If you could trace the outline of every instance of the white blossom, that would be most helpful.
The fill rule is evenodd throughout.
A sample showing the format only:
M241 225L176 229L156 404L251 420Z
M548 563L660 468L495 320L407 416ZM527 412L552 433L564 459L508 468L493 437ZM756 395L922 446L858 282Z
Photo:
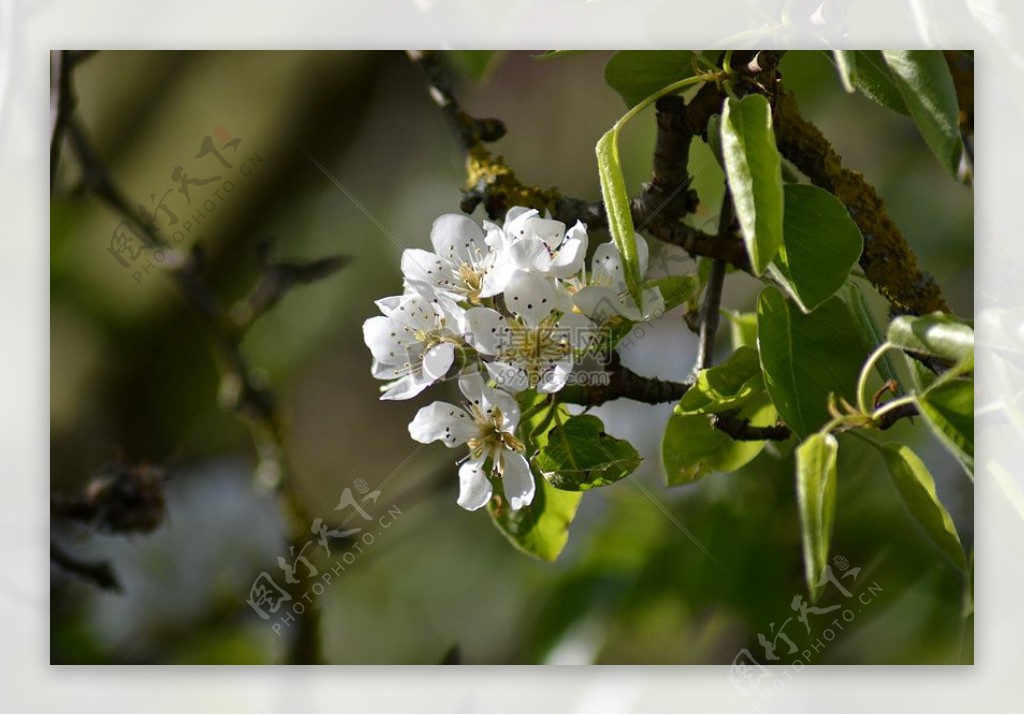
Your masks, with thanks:
M375 378L391 381L380 399L400 400L412 398L446 374L454 363L456 347L464 342L460 334L464 311L452 302L443 298L431 300L415 293L375 301L383 315L370 318L363 323L364 341L374 355L370 370Z
M588 240L585 225L579 221L567 231L565 223L540 216L538 211L515 206L508 212L503 230L507 243L507 249L514 265L518 269L556 278L568 278L580 272L584 263Z
M467 400L462 407L439 401L420 409L409 426L410 437L421 443L440 441L450 448L466 444L470 453L459 469L460 490L457 504L468 510L476 510L487 504L493 493L492 478L501 478L505 497L514 512L533 502L535 491L534 478L524 453L525 447L515 434L521 414L513 396L499 389L488 387L479 372L463 374L459 381L460 390Z
M499 387L515 392L534 387L540 393L553 393L563 388L573 367L576 353L592 342L594 325L588 318L572 311L571 295L566 289L554 281L535 274L518 271L513 274L503 294L504 305L511 317L491 308L479 307L468 309L465 315L466 341L481 354L490 358L484 365Z
M492 223L486 223L487 233L470 218L460 214L444 214L434 222L430 237L434 252L418 249L404 249L401 259L401 267L407 287L428 297L442 295L458 301L476 302L500 293L509 274L509 259L505 252L507 242L501 234L502 230Z
M614 243L608 242L597 247L591 262L591 271L587 281L579 283L573 298L575 304L582 313L601 322L617 314L634 321L648 320L662 315L665 306L663 296L657 287L643 289L643 311L638 307L627 288L621 256ZM641 278L646 275L649 259L649 249L645 239L635 234Z

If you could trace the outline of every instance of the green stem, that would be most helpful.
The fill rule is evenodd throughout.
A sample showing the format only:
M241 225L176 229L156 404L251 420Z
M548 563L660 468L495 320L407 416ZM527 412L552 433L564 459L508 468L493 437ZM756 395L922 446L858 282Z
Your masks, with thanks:
M858 379L857 390L856 392L857 396L858 407L863 414L871 414L874 406L868 407L866 391L868 378L874 366L887 350L895 346L887 341L881 344L869 357L862 368Z
M879 409L871 414L871 420L876 421L889 412L897 408L907 404L911 404L916 402L916 398L913 396L907 396L889 402Z

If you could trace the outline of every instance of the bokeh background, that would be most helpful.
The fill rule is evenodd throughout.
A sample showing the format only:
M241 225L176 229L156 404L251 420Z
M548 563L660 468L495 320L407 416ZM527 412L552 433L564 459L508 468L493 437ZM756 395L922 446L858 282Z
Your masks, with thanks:
M438 663L455 653L465 663L730 663L744 647L763 661L759 638L795 615L789 604L804 591L791 455L765 453L735 475L714 475L693 486L665 489L657 452L670 409L621 401L597 409L610 433L631 440L646 458L636 479L585 495L565 553L552 565L514 551L484 515L456 507L455 454L438 445L418 450L405 427L420 405L451 397L438 388L410 402L380 402L359 326L376 311L372 300L402 291L398 259L403 247L428 247L430 222L441 213L457 210L464 173L456 145L405 54L395 52L100 52L77 71L79 107L114 175L138 203L152 206L164 195L181 220L196 211L174 187L176 165L200 179L216 174L243 178L232 194L213 197L214 184L192 187L192 203L212 201L193 236L207 248L209 277L225 300L241 296L259 273L258 246L269 240L276 257L351 256L351 264L330 279L296 290L249 332L244 349L288 405L290 461L307 509L329 520L344 488L390 480L377 504L402 514L321 597L325 659L335 663ZM123 594L104 593L53 571L51 586L51 661L57 663L263 663L278 658L283 640L245 604L251 582L285 553L276 506L251 485L255 459L245 427L218 407L216 371L197 321L158 270L135 277L106 251L118 218L78 191L74 162L64 162L50 211L51 490L73 493L111 459L158 464L168 470L168 521L155 534L128 539L55 528L52 536L76 553L109 559L125 585ZM961 577L922 534L902 505L879 458L851 442L841 450L837 524L832 548L881 590L813 660L828 663L971 663L974 635L963 627ZM785 83L851 166L863 171L959 315L974 314L972 192L948 179L908 119L842 90L825 52L790 52L782 62ZM593 146L625 108L602 78L609 52L582 53L542 62L526 52L501 53L477 80L478 56L450 54L460 99L471 113L504 120L510 132L496 147L523 180L585 197L599 197ZM640 373L678 379L688 374L696 344L679 315L671 314L651 328L623 360ZM919 447L968 549L973 541L972 483L918 425L899 425L889 435ZM649 175L654 133L650 109L624 131L621 150L631 191ZM696 222L714 221L723 177L704 145L695 142L690 165L703 205ZM724 303L735 310L751 310L759 284L732 274ZM224 153L232 169L196 155L205 136L239 143ZM785 630L800 650L821 637L823 625L806 630L794 619ZM693 271L694 262L669 252L672 270ZM344 189L325 177L309 157L323 164Z

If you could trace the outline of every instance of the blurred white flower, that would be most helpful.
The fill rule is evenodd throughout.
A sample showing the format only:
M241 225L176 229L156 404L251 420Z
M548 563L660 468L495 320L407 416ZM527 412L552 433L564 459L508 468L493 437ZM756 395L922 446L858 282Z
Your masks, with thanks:
M658 287L646 288L643 293L643 309L641 310L630 295L627 287L620 253L614 243L608 242L597 247L591 262L591 271L587 280L581 282L573 297L574 303L583 314L601 322L617 314L634 321L648 320L659 317L663 314L665 306L663 297ZM641 278L646 275L649 261L649 248L644 238L635 235Z

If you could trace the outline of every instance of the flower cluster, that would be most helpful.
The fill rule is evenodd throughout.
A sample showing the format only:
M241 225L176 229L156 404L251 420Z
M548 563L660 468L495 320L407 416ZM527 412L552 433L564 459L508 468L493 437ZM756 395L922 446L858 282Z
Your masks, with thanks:
M364 321L364 339L373 356L371 370L374 377L386 381L381 399L410 399L441 379L457 376L465 402L462 407L439 401L421 409L408 428L413 439L423 443L440 441L450 448L466 445L470 453L461 463L459 505L469 510L479 509L492 499L494 480L500 478L505 498L513 511L531 503L536 489L523 442L515 436L521 415L515 395L529 388L547 394L561 391L581 357L601 340L601 324L616 315L637 321L660 313L665 304L657 288L645 290L640 307L627 292L621 256L612 242L597 247L588 273L584 264L589 240L582 221L567 229L564 223L541 216L538 211L517 206L509 211L502 227L486 221L482 227L465 215L445 214L435 221L430 235L433 251L406 249L400 257L405 293L376 301L382 314ZM641 271L646 273L648 254L646 242L636 236Z

